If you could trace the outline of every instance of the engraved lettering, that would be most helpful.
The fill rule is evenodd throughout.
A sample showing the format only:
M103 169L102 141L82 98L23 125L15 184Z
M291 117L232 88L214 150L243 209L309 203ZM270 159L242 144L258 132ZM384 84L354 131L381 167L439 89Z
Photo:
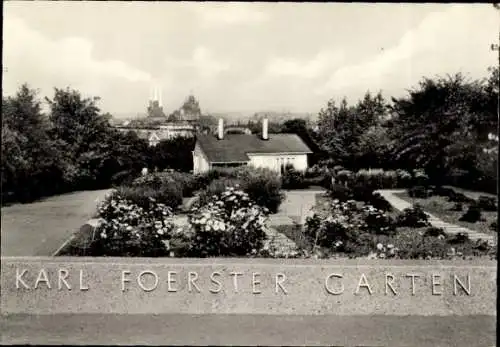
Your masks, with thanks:
M38 276L36 280L35 287L33 288L37 289L40 282L44 282L48 289L51 289L51 286L46 272L45 269L41 269Z
M237 276L240 276L244 274L240 272L231 272L230 275L233 276L233 283L235 292L238 293L239 291L238 287Z
M127 270L124 271L122 271L121 281L122 285L121 288L122 292L125 291L125 284L126 282L129 283L131 279L124 277L131 274L131 272Z
M343 293L344 291L344 286L342 282L339 283L341 283L341 287L340 291L335 291L329 287L329 280L332 278L342 278L344 277L340 274L337 274L333 273L329 275L328 275L325 280L325 288L329 294L335 295L339 295Z
M83 270L80 270L79 273L79 278L80 290L83 291L89 290L89 287L84 285L83 282Z
M22 284L25 289L32 289L24 282L23 278L22 278L27 271L27 269L23 269L23 270L20 274L19 269L16 268L16 288L19 289L20 289L20 284Z
M140 286L142 290L148 292L152 291L156 289L159 281L157 274L155 272L148 270L144 270L146 271L143 271L138 275L137 280L138 285ZM150 287L146 287L143 283L143 281L142 277L147 274L148 274L154 277L154 285Z
M216 278L215 280L215 276L220 276L222 275L218 272L214 272L210 275L210 279L213 284L217 285L217 289L210 289L208 290L212 293L219 293L222 289L222 285Z
M359 280L358 285L356 289L355 294L359 294L359 291L361 287L367 288L370 295L372 295L372 291L368 282L365 274L363 273L362 273Z
M470 296L471 295L470 292L471 285L470 278L469 274L467 274L467 288L465 288L464 284L463 284L457 276L457 275L454 274L454 295L458 295L458 289L457 284L459 284L462 289L466 294Z
M420 277L420 275L416 274L406 274L406 277L410 277L411 279L411 283L412 295L415 295L415 279L416 277Z
M192 286L194 286L198 292L201 292L200 288L199 288L195 282L198 278L198 276L197 272L194 272L192 271L188 273L188 291L191 292L192 292Z
M396 295L397 295L397 293L393 287L392 284L395 278L393 277L395 276L389 273L390 274L386 274L385 287L385 295L388 295L388 289L390 288L393 294ZM390 282L389 280L390 278Z
M279 289L280 287L284 294L288 294L286 290L283 286L283 282L287 279L286 278L285 274L281 273L277 273L275 279L275 292L278 293L278 287Z
M439 281L441 276L438 274L432 274L432 295L442 295L442 292L438 291L437 292L437 287L442 285L441 284Z
M260 276L260 273L253 273L252 276L252 284L253 294L260 294L261 292L261 290L259 289L257 289L257 285L260 285L261 281L257 279L257 276Z
M62 290L62 286L63 282L64 284L68 290L71 290L71 286L69 284L66 280L69 274L67 270L65 269L59 269L58 276L58 290Z
M177 282L175 278L171 276L173 276L177 275L177 272L173 271L169 271L167 274L168 292L177 292L177 288L173 288L171 285Z

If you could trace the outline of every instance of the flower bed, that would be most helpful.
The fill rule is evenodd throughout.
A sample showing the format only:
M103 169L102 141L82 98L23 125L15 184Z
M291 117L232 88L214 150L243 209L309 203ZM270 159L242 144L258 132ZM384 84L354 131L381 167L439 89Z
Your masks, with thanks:
M498 213L491 211L480 210L480 219L476 222L472 223L464 220L461 218L466 214L470 204L463 202L455 202L444 196L433 195L427 198L422 198L410 197L408 192L394 194L397 196L413 204L418 204L422 206L423 210L434 215L444 221L450 223L462 226L477 232L486 233L492 233L491 224L497 221Z

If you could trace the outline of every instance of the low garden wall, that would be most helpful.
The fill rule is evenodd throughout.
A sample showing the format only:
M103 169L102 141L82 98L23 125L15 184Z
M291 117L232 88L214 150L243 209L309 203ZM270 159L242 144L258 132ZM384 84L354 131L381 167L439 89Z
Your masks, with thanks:
M31 258L3 257L2 261L1 284L1 314L59 314L63 313L160 314L260 314L283 315L391 315L399 316L414 315L434 316L461 315L485 315L496 316L496 262L484 260L462 261L375 260L357 259L350 260L209 258L205 259L179 258L66 258Z

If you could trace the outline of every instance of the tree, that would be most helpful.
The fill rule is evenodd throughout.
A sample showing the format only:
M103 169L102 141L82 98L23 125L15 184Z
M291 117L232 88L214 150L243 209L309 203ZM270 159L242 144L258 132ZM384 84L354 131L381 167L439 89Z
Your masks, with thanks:
M159 170L163 170L167 168L185 172L190 172L193 168L192 150L194 150L196 139L193 137L176 137L171 139L161 141L157 146L151 148L151 165Z
M316 164L322 157L322 153L319 146L314 139L314 138L310 129L307 125L307 122L303 119L298 118L285 121L281 127L281 133L292 133L298 135L311 150L313 153L310 157L309 164L312 165Z
M493 112L491 98L488 94L488 89L484 81L469 80L461 74L433 79L424 78L417 87L409 91L409 96L393 100L392 110L397 116L393 121L393 126L390 131L393 147L393 157L401 166L425 168L427 172L437 180L442 180L453 169L463 169L473 172L479 154L482 150L492 129L496 129L496 117Z
M29 201L53 191L58 191L61 174L59 154L48 134L49 123L47 118L41 111L41 103L37 96L37 92L24 83L13 97L2 98L2 190L8 191L17 199L24 201ZM50 186L44 184L44 182L52 182Z

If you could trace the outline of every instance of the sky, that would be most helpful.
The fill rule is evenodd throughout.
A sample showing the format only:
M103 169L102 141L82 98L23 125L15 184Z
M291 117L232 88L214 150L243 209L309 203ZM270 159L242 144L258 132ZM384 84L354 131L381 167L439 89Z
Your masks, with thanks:
M235 112L280 111L317 113L331 99L339 100L344 97L353 104L369 90L375 92L381 90L385 97L402 96L424 76L432 77L461 72L472 78L487 77L487 67L498 65L498 53L490 50L491 43L497 43L500 26L500 12L490 4L385 4L297 3L105 2L38 2L4 1L3 41L3 93L10 96L25 81L43 96L53 96L53 87L77 89L87 96L100 96L100 109L118 116L144 113L154 86L161 88L162 103L167 114L180 106L191 92L198 99L203 112Z

